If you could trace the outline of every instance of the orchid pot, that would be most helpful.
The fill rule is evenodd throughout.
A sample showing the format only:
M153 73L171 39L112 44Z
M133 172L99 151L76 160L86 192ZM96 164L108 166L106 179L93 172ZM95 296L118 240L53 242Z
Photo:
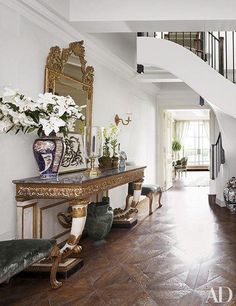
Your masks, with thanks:
M111 169L112 167L112 158L108 156L103 156L98 159L99 163L99 169L103 170L107 169Z
M118 129L116 125L112 124L110 124L108 128L103 128L103 141L104 139L103 146L103 155L98 159L99 163L99 167L101 170L118 168L119 160L117 156L117 152L116 152L118 145L117 136L118 138ZM111 151L112 150L113 155L111 158Z

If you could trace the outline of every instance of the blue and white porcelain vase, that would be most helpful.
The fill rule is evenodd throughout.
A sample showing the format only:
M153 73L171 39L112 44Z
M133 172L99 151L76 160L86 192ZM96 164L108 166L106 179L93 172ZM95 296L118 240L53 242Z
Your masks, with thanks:
M39 170L41 179L56 179L58 176L59 169L62 159L64 151L64 143L61 137L57 137L54 133L52 133L48 136L43 136L39 138L34 141L33 148L34 156L38 165Z
M234 177L232 177L227 183L225 188L224 189L223 193L224 197L225 203L227 207L230 211L232 213L236 213L236 178Z

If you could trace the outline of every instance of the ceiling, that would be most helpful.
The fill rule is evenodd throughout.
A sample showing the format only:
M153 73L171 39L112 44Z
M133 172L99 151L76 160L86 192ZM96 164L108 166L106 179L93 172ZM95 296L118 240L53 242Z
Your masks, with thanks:
M110 51L118 57L135 71L137 63L136 56L136 38L137 32L188 31L229 30L236 29L236 0L227 0L227 6L224 1L216 0L201 0L195 1L183 0L175 1L157 0L148 0L144 1L140 0L98 0L34 0L39 3L51 13L64 20L80 33L86 33L87 37L106 50ZM156 67L145 68L145 73L142 75L137 74L137 82L160 84L172 84L183 83L180 79L166 71L162 71ZM19 0L29 5L31 5L31 0Z
M175 109L173 110L169 110L167 111L171 113L173 119L176 120L209 120L209 113L210 111L205 109L201 110L195 109Z

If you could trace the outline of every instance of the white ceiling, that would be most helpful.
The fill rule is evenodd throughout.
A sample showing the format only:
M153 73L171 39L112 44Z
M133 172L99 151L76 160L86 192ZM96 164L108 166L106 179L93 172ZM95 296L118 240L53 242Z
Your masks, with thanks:
M225 1L219 0L200 0L196 1L182 0L175 1L161 0L119 0L86 0L71 0L68 1L69 9L69 20L77 24L80 28L82 32L92 33L99 32L119 32L176 31L194 31L227 30L235 29L236 23L236 0L230 0Z
M230 31L235 30L236 26L236 0L230 0L225 1L219 0L200 0L196 1L182 0L175 1L159 0L119 0L85 0L18 0L29 5L33 2L37 2L43 5L72 24L82 33L109 33L134 32L179 31L211 31L215 30Z
M172 110L167 110L172 114L172 118L175 120L209 120L209 110L203 109L204 110L192 109L176 109Z
M135 70L137 62L136 57L136 32L182 31L236 30L236 0L227 0L227 5L222 0L200 0L196 1L182 0L175 1L157 0L119 0L85 0L34 0L32 3L39 3L49 11L70 24L75 29L81 33L86 33L87 37L105 49L110 51ZM165 71L150 71L145 71L145 75L137 75L137 81L145 83L154 83L163 85L168 84L175 86L183 82L175 76ZM19 0L30 6L32 0Z

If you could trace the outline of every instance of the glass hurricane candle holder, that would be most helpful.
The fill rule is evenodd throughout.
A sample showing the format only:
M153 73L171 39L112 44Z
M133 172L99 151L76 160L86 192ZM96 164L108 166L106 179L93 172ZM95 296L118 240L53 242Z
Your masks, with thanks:
M97 126L94 126L90 127L85 127L84 132L84 138L85 156L87 160L89 160L90 165L89 166L88 170L86 171L89 176L91 177L95 177L101 173L99 169L95 167L96 161L96 159L100 157L101 156L102 148L102 128Z

